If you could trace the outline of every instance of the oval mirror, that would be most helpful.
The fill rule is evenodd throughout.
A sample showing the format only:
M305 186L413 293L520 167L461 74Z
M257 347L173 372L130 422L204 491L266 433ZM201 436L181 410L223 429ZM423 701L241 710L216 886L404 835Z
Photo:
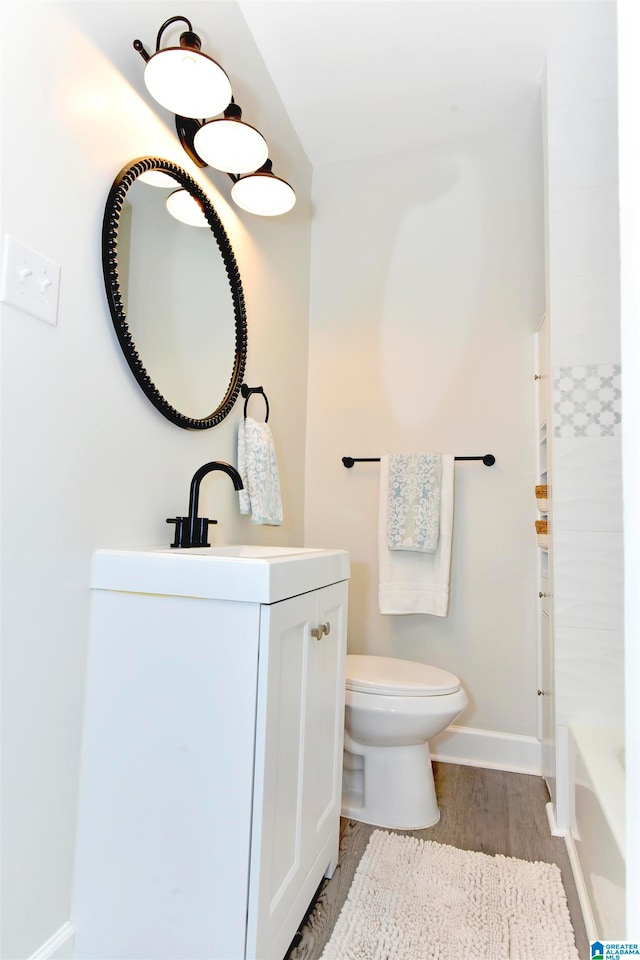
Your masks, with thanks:
M239 394L246 361L247 339L246 315L241 279L231 245L216 211L198 184L181 167L160 158L146 157L132 162L120 171L109 193L103 223L102 246L103 272L110 313L121 348L134 377L150 401L168 420L186 429L207 429L219 423L231 410Z

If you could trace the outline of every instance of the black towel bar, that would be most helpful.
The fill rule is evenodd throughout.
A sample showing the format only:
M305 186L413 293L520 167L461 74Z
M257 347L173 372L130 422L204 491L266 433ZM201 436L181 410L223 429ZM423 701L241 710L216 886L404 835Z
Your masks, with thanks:
M495 464L496 460L495 455L487 454L483 456L457 456L453 458L457 461L482 461L487 466L491 466ZM352 468L355 463L364 462L380 462L380 457L364 458L355 458L346 456L342 458L343 465L347 468Z

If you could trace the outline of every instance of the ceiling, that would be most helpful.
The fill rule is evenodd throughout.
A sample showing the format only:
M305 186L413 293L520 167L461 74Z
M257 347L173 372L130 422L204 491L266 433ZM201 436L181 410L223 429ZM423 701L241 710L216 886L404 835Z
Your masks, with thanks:
M494 132L521 125L536 113L545 52L549 45L570 43L611 32L615 24L615 0L588 2L581 0L240 0L240 7L308 157L314 165L355 160L404 151L454 138Z

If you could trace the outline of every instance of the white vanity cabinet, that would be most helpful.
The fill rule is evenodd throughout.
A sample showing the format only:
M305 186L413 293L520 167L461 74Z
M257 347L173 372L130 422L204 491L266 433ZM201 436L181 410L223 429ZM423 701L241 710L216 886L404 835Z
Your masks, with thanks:
M322 877L331 873L337 860L341 785L346 637L348 555L342 551L274 551L266 556L237 556L230 576L224 552L190 551L190 558L161 551L100 551L95 558L73 914L77 960L104 958L134 960L282 960ZM185 582L184 562L204 571ZM170 565L178 566L175 593L171 593ZM287 597L287 582L306 590ZM232 598L245 589L257 600Z

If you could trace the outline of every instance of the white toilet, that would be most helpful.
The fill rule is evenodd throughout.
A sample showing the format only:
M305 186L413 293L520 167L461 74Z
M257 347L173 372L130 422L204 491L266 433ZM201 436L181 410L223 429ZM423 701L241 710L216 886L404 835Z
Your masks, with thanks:
M411 661L376 656L348 655L346 659L346 686L342 816L382 827L401 829L420 829L436 824L440 815L436 799L428 741L446 729L467 706L468 700L458 677L438 668Z

